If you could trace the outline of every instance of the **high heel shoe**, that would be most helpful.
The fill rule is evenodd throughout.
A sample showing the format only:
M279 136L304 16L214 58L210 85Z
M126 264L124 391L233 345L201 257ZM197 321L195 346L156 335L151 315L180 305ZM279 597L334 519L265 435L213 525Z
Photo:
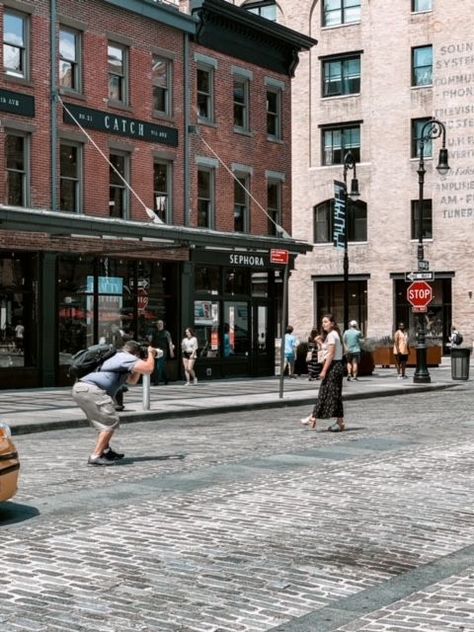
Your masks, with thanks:
M302 418L300 420L301 424L305 425L309 425L310 421L311 423L312 416L310 415L306 416L308 417Z
M312 417L311 418L311 427L312 429L316 429L316 426L317 422L316 418Z

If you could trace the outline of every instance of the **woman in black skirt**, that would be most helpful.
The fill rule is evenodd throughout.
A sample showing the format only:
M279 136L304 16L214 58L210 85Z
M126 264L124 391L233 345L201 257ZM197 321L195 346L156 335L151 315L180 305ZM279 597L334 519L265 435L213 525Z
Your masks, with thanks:
M342 388L344 371L343 360L343 349L340 331L332 314L326 314L322 320L322 335L323 341L322 346L324 363L319 377L321 383L317 399L312 414L306 418L301 420L303 424L310 424L312 428L316 429L317 419L336 418L336 422L329 427L328 431L339 432L345 430L342 396Z

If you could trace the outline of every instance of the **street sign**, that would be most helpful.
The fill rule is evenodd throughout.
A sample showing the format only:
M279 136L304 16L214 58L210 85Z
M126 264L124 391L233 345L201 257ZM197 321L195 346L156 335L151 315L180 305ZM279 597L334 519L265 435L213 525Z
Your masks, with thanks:
M428 310L427 306L418 307L414 306L412 306L412 312L415 313L426 313Z
M429 262L425 260L419 260L418 263L418 270L421 271L428 271L429 269Z
M409 272L405 273L405 282L411 282L420 280L429 281L434 281L434 271L429 271L427 272Z
M431 302L433 297L432 288L427 282L422 280L411 283L407 290L407 301L418 311L426 311L427 305Z
M270 249L270 262L274 264L288 264L289 260L289 251L280 249Z

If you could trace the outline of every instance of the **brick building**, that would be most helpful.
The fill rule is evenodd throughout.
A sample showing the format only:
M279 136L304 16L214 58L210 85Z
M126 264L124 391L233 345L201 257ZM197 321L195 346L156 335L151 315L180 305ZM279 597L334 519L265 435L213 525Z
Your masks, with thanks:
M350 149L356 161L360 197L350 212L348 253L349 265L349 318L359 320L367 337L390 337L400 319L406 321L413 336L417 325L406 298L405 273L416 270L420 203L418 173L421 128L433 117L444 123L451 170L443 177L436 170L442 137L424 143L425 175L422 217L424 257L434 275L433 300L425 317L429 341L445 349L452 323L464 333L465 344L472 344L474 336L474 306L471 255L474 232L472 103L474 68L474 43L471 26L474 7L464 1L461 13L457 4L432 0L407 0L388 3L365 0L313 0L237 1L233 3L318 39L318 46L302 57L293 84L293 236L314 243L314 251L298 259L290 283L290 319L302 336L328 310L334 311L342 325L344 308L343 251L332 247L334 180L343 180L343 156ZM347 172L349 185L354 172Z
M178 10L177 3L148 0L6 0L0 4L3 39L3 72L0 78L0 167L5 175L0 184L0 370L2 387L65 384L70 354L96 341L116 341L123 329L143 340L155 319L164 319L176 343L188 325L196 327L201 349L199 372L211 376L273 373L277 309L281 285L280 270L270 263L269 250L284 247L295 256L309 247L286 236L291 226L290 146L291 136L290 79L301 51L310 48L314 40L217 0L195 2L192 15ZM231 341L231 355L223 353L226 335ZM178 359L170 367L175 378L179 375Z

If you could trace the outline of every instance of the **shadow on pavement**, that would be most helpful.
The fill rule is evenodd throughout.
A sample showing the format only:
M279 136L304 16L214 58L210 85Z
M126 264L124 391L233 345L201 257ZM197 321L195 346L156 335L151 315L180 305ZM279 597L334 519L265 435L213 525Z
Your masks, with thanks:
M128 465L134 463L153 461L181 460L185 460L185 455L181 454L177 454L173 455L151 456L126 457L115 463L118 465Z
M40 514L39 510L35 507L9 501L0 503L0 527L25 521L37 516Z

